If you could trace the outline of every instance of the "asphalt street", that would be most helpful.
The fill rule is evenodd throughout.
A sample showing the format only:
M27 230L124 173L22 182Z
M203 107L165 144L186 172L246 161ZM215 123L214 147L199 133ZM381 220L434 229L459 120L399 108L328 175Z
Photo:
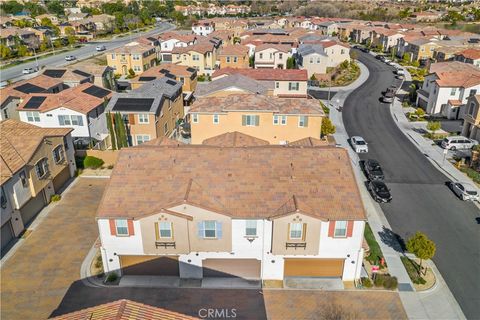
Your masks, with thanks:
M174 28L174 26L168 23L161 23L158 27L147 32L135 34L109 41L88 43L78 49L50 56L42 59L38 59L38 65L41 69L42 66L62 66L77 62L73 61L69 62L65 60L65 56L70 55L74 55L77 59L77 60L89 58L100 53L96 52L96 46L102 44L106 46L107 51L113 49L120 47L140 36L148 36L160 33ZM0 81L4 81L17 78L22 76L22 70L25 68L36 67L36 61L32 61L11 67L0 71Z
M460 201L444 184L450 180L432 165L428 160L397 127L391 115L388 104L380 103L381 92L391 85L399 82L394 77L393 68L377 60L369 54L358 52L360 61L366 65L370 73L368 80L348 97L343 108L343 120L349 136L360 135L369 143L369 153L360 155L361 159L377 159L384 169L387 184L391 189L393 197L392 202L381 206L394 232L405 241L417 231L423 232L435 242L437 250L434 261L468 319L480 319L480 219L480 211L473 203Z

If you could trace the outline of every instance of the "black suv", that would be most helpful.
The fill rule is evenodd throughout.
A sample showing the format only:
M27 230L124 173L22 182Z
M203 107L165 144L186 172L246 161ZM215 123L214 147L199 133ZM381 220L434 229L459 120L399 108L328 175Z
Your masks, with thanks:
M369 181L370 180L384 180L384 174L382 169L378 161L371 159L369 159L364 162L364 167L365 173Z
M380 202L387 203L391 201L392 199L392 195L391 197L390 191L384 182L379 180L372 180L368 182L368 189L370 192L375 201Z

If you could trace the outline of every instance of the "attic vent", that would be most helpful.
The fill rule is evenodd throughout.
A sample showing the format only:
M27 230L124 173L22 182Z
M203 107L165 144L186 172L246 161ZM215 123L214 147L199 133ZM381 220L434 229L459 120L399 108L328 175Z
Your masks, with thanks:
M232 177L232 173L228 173L228 177Z

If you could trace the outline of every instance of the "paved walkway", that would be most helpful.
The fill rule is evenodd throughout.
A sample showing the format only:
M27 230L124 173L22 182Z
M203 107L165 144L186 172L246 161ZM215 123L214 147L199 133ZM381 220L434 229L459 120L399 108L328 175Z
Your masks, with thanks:
M98 235L98 229L95 220L96 210L108 179L99 179L77 178L72 184L62 195L62 200L52 206L46 207L37 218L41 219L28 237L15 245L13 253L2 259L1 274L2 278L1 289L1 319L47 319L62 300L72 283L79 279L79 267Z
M438 285L427 293L423 293L415 292L411 281L401 261L400 257L403 253L401 247L396 238L392 236L391 228L379 204L373 201L364 184L365 179L359 165L359 158L349 145L347 132L344 127L340 108L350 93L368 79L369 74L368 69L360 62L361 74L359 79L352 84L349 90L340 91L335 97L330 106L330 117L337 130L334 136L338 146L346 147L349 152L362 199L364 203L367 213L367 218L376 239L380 246L389 269L390 274L397 277L399 284L400 297L407 314L410 319L463 319L465 318L457 302L443 280L440 274L432 262L429 262L436 271Z

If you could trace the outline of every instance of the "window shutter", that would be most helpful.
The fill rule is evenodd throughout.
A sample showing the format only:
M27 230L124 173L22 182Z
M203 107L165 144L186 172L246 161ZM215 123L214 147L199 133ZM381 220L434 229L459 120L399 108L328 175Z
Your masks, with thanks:
M255 126L259 126L259 117L257 114L255 117L254 115L255 121Z
M331 221L330 220L329 225L328 237L334 237L335 227L335 221Z
M246 126L246 115L242 115L242 126Z
M346 236L348 237L352 237L353 231L354 221L347 221L347 231Z
M217 221L216 221L217 237L217 239L221 239L223 235L222 227L222 223Z
M134 229L133 220L127 220L128 228L128 232L129 236L133 236L135 233L134 234Z
M290 81L288 84L288 90L291 91L292 89L292 84Z
M197 234L199 238L204 238L204 233L203 222L198 222L197 224L198 234Z
M304 116L304 127L308 127L308 116Z
M133 114L129 114L128 116L129 124L134 125L135 123L135 115Z
M302 228L303 229L302 232L302 241L305 241L306 239L307 224L305 223L303 223Z
M158 222L155 222L154 224L155 232L156 240L158 241L160 238L159 233L159 229Z
M111 219L109 221L111 235L116 236L116 229L115 220Z

